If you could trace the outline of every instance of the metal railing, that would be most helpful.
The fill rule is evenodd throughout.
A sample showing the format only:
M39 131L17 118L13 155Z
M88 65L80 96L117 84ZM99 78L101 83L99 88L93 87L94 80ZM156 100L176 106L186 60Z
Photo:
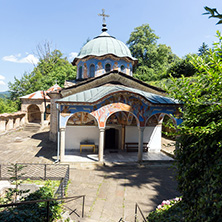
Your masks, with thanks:
M142 211L137 203L135 205L135 222L139 221L137 220L138 218L138 211L137 211L138 209L143 219L143 222L146 222L146 218L144 216Z
M50 207L49 203L52 201L62 201L64 204L69 202L72 201L82 198L83 198L82 207L82 218L84 217L84 213L85 199L85 195L81 195L79 196L68 197L62 198L49 199L41 200L25 201L16 203L12 203L8 204L0 205L0 208L10 207L22 205L26 204L30 204L42 202L47 202L47 204L46 209L47 207L46 214L46 221L49 222L50 220ZM67 201L67 202L64 201L68 200Z
M18 180L19 179L23 180L27 179L36 180L59 180L61 181L59 186L55 194L58 198L63 198L65 193L66 188L68 184L69 178L69 165L67 164L62 165L58 164L47 164L27 163L18 163L14 164L6 164L8 165L2 164L0 166L0 180L10 180L13 176L13 178ZM14 172L10 172L9 169L14 167ZM21 165L22 169L18 170Z

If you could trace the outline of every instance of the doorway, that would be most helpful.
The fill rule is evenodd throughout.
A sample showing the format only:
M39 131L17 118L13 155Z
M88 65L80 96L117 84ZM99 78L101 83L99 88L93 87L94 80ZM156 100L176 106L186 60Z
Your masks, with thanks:
M118 130L114 128L109 128L111 129L107 129L105 132L105 149L114 150L118 150L119 138L119 132Z

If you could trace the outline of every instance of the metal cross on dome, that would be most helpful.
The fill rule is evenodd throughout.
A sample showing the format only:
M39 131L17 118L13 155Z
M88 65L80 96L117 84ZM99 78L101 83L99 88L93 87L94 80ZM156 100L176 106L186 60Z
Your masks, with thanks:
M105 17L109 17L110 16L105 14L105 10L103 8L102 10L102 14L98 14L98 16L103 16L103 23L105 24L106 23L105 18Z

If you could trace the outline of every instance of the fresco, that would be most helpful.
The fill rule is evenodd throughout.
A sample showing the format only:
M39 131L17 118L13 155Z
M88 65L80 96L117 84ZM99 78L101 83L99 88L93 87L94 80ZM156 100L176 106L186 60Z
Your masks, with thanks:
M95 125L93 126L97 125L97 122L95 120L93 116L86 112L78 112L74 114L68 119L67 124L67 125L71 126L69 125Z
M139 95L133 94L129 92L120 92L118 93L110 94L102 99L98 103L90 105L75 105L67 103L61 106L61 125L65 126L67 121L72 114L79 112L84 112L89 113L97 119L100 128L104 128L106 124L114 124L135 125L139 125L142 127L146 126L147 120L153 115L162 113L169 114L177 114L179 117L179 112L178 108L174 107L169 108L163 105L154 105ZM112 116L112 114L119 112L124 112L124 114L119 114ZM183 120L176 119L177 125ZM75 120L74 124L77 124L78 120ZM153 119L148 121L154 121ZM109 121L106 123L107 119ZM80 123L83 124L83 122Z

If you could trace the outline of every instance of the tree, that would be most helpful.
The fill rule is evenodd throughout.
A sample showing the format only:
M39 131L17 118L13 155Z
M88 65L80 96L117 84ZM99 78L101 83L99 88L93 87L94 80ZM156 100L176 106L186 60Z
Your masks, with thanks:
M221 50L222 46L222 37L219 31L216 33L219 40L209 52L207 58L200 56L193 57L192 62L198 71L196 81L190 82L190 80L184 77L179 81L176 79L171 79L174 83L168 91L173 97L184 102L183 117L183 122L179 128L178 134L180 135L178 141L179 145L176 154L176 163L178 170L178 174L177 179L178 183L178 187L183 196L184 216L186 221L221 221L222 203L222 196L221 198L222 188L221 184L222 178L222 141L221 137L222 133L222 108L221 104L222 92L222 54Z
M222 24L222 14L218 13L217 9L215 8L210 8L206 6L207 7L204 7L207 12L202 14L206 15L210 15L209 18L216 18L220 20L216 23L218 24Z
M129 39L127 43L132 54L132 56L138 59L138 65L134 71L136 77L144 81L154 80L159 79L165 75L166 70L170 63L179 58L176 55L172 53L171 48L165 45L166 44L161 44L157 45L157 41L159 38L150 27L148 24L143 24L143 25L135 28L131 34Z
M208 53L209 49L208 45L207 45L204 41L198 50L198 54L199 56L206 55Z
M73 67L69 62L66 57L64 58L62 53L58 49L51 52L47 49L44 54L44 50L40 50L39 55L39 62L36 66L31 73L24 73L21 79L15 78L14 83L9 82L9 89L12 101L19 101L19 97L26 95L39 90L46 90L52 86L57 82L63 88L65 80L70 80L75 79L76 75L76 67Z
M188 54L183 58L172 63L171 64L167 71L167 76L168 78L171 74L172 77L179 78L183 75L183 76L188 77L195 75L196 71L197 71L195 67L191 62L191 55Z

